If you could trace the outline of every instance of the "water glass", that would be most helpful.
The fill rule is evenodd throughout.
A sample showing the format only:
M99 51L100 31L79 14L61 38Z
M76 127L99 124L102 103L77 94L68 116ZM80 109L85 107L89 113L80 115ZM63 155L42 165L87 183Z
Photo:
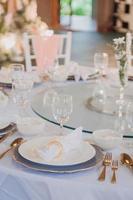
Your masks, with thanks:
M71 95L61 94L58 95L53 98L52 108L52 112L55 119L60 125L61 129L63 127L64 123L68 121L72 112L73 108L72 97Z
M101 75L105 75L107 66L108 66L108 54L103 52L99 53L95 53L94 58L94 65L97 70L101 72L100 73Z
M127 125L126 120L126 116L127 104L123 103L122 105L119 101L118 99L117 101L117 96L114 97L115 104L114 102L115 108L114 112L115 116L114 125L114 129L120 133L120 134L124 135L126 128L127 130L126 125L127 127L126 123Z
M21 75L21 72L25 71L24 70L24 65L22 64L13 63L15 64L11 64L10 69L11 67L11 71L12 85L12 89L14 89L14 82L17 78L18 80Z
M126 137L126 135L131 136L133 136L133 103L131 102L127 102L121 105L121 111L120 113L120 109L118 106L118 110L116 114L115 127L114 127L116 131L118 131L119 134L123 136L125 135ZM133 142L131 138L125 138L124 137L123 142L124 147L125 147L129 149L129 148L133 148Z
M96 84L93 91L92 96L94 104L98 109L103 110L104 110L104 106L105 106L107 100L107 96L105 87L101 80L97 80L96 83Z
M14 103L15 103L20 106L22 107L26 105L24 104L27 104L29 100L29 94L33 86L33 78L31 74L27 72L23 72L21 71L13 80L13 99Z
M132 102L128 102L126 112L126 116L127 128L129 133L133 133L133 103Z

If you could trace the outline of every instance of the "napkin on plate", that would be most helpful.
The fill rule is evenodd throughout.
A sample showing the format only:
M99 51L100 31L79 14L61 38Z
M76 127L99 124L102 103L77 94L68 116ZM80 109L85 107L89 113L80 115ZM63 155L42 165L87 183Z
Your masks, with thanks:
M69 75L71 76L73 75L75 80L80 81L78 80L83 80L85 81L89 79L96 78L98 75L98 70L97 72L94 68L85 66L80 66L78 63L74 62L70 62L68 69L69 69Z
M82 137L82 127L80 127L76 129L70 134L65 136L55 137L51 138L47 144L43 147L40 147L42 148L36 150L40 157L46 161L50 161L54 160L59 159L65 154L66 154L75 149L79 148L79 147L82 143L83 142Z

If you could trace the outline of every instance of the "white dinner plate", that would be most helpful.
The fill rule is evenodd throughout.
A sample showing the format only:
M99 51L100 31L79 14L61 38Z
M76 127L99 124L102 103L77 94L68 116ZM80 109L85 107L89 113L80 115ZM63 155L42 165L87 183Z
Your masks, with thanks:
M2 122L1 120L0 125L0 136L1 136L6 134L6 131L10 125L10 123L8 122Z
M83 141L79 148L72 150L69 152L65 154L61 154L63 155L59 158L61 159L51 160L49 161L44 159L38 154L36 150L41 148L47 144L52 138L53 137L42 137L38 138L35 138L24 143L19 147L18 151L21 156L26 159L35 163L56 166L69 166L78 164L83 163L91 159L95 156L96 152L93 146L88 144L87 142Z
M34 170L35 173L35 171L42 172L54 173L63 174L67 174L81 172L92 169L101 164L102 161L104 156L101 150L98 146L93 145L93 148L94 146L96 152L95 156L91 159L83 163L77 165L63 166L59 166L40 164L29 161L21 156L18 151L18 148L16 148L13 155L13 159L19 164L24 167L31 169L29 170Z
M9 131L13 129L14 129L15 124L13 123L12 123L5 121L0 121L0 136L4 135Z
M4 129L10 125L10 123L8 122L4 122L0 121L0 129Z

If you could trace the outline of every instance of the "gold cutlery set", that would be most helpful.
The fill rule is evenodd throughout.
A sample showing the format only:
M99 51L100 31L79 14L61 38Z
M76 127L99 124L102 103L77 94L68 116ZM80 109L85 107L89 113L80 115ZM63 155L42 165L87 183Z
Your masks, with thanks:
M103 168L98 178L99 181L105 181L106 175L106 168L110 166L111 166L112 174L112 176L110 182L113 184L117 182L116 177L116 172L118 169L118 160L112 160L112 153L106 153L104 157L102 165L103 165ZM129 155L125 153L121 153L120 156L120 161L122 165L126 165L128 167L132 169L133 165L133 159Z
M98 178L99 181L104 181L106 177L106 168L110 166L111 166L112 171L113 173L112 174L111 183L116 183L116 173L115 173L118 168L118 160L112 160L112 153L106 153L104 158L103 161L103 166L104 166Z

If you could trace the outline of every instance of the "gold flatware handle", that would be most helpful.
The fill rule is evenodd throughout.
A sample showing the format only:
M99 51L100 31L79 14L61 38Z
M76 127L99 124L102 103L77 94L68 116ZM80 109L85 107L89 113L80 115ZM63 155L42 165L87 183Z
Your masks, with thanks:
M105 180L106 172L106 166L104 166L98 178L99 181L104 181Z
M5 155L7 153L12 149L12 147L8 149L1 154L0 155L0 159L2 159Z
M113 171L113 175L112 176L111 183L114 183L112 184L116 183L116 174L114 169Z
M17 128L13 128L15 129L11 130L4 135L0 138L0 143L1 143L7 139L8 137L13 135L17 130Z

